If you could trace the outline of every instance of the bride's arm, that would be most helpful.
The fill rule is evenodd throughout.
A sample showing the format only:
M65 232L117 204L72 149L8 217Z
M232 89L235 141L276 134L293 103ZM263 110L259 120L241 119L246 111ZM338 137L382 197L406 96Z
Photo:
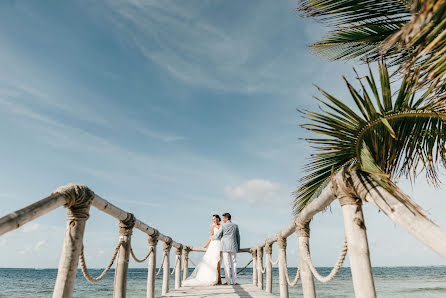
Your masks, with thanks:
M207 248L212 239L213 234L214 236L214 230L212 225L211 229L211 233L205 245L204 244L204 248Z

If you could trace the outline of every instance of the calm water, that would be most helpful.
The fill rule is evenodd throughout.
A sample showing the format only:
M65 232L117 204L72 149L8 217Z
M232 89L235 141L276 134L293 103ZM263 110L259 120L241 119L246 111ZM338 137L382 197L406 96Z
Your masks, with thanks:
M446 297L446 266L439 267L377 267L373 268L378 297ZM57 269L24 269L0 268L0 297L47 297L51 296L57 273ZM350 268L342 268L337 277L332 281L326 284L316 282L317 297L354 297L350 272ZM86 281L79 270L77 276L74 293L74 297L111 297L113 293L113 270L110 271L106 278L97 284L91 284ZM145 297L147 269L129 269L127 297ZM252 283L252 269L246 269L239 277L240 283ZM290 297L301 297L301 287L299 283L296 287L290 289ZM273 292L278 295L278 271L274 267L274 279ZM157 296L160 296L161 276L156 279ZM322 267L317 270L324 275L328 274L331 269ZM102 270L90 270L93 276L98 276ZM290 268L290 278L293 279L296 269ZM169 286L173 289L173 277Z

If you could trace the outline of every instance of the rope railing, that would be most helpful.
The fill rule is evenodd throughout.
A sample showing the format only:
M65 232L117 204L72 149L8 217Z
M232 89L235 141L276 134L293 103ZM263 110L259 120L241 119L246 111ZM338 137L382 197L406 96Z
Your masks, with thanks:
M251 259L247 264L247 265L242 268L242 269L237 272L237 274L239 274L245 270L252 262L254 260Z
M278 259L275 261L273 261L270 259L271 264L275 266L276 265L278 265L279 261L279 259Z
M96 283L103 279L117 259L115 274L115 296L125 296L125 288L130 255L138 264L148 260L148 280L147 297L154 297L154 278L163 271L163 295L168 292L169 276L175 274L175 286L180 285L178 275L183 270L183 278L187 277L188 264L189 260L197 268L196 263L187 255L191 251L207 251L203 248L186 246L175 241L139 220L130 213L121 209L102 198L83 185L73 184L60 188L46 198L24 208L0 218L0 235L7 233L63 205L68 209L66 234L53 297L72 297L76 270L79 261L85 278L92 283ZM364 175L355 173L347 174L342 171L335 174L323 189L317 198L313 199L293 220L287 227L254 248L241 250L238 252L252 252L253 257L245 267L237 272L242 273L251 263L253 267L253 283L263 288L263 274L266 274L266 290L272 292L272 265L279 265L280 287L280 297L288 297L288 286L294 286L301 280L304 297L315 297L314 278L322 282L330 282L340 270L345 259L349 245L361 243L360 248L349 253L354 255L350 260L354 283L355 295L359 297L376 297L371 270L367 240L361 206L361 201L349 185L351 177L365 179ZM314 215L324 210L338 197L343 211L346 235L340 255L336 264L327 276L321 276L313 265L309 248L309 224ZM83 241L86 220L88 220L90 205L116 218L120 224L120 240L106 269L97 277L92 277L88 270L85 260ZM286 256L286 238L297 232L299 263L295 278L291 280L288 271ZM145 257L141 259L137 258L131 246L131 237L134 227L149 235L149 249ZM379 206L383 205L372 197L371 192L377 189L388 198L390 195L378 185L366 181L360 190L367 191L366 198ZM164 242L164 252L161 264L156 271L156 247L158 239ZM170 271L169 259L170 247L176 247L177 253L174 269ZM272 245L279 241L279 256L276 261L272 261ZM181 251L184 247L186 252L184 256L185 264L181 264ZM263 248L267 248L265 264L263 260ZM358 275L358 271L365 276Z
M279 275L282 275L280 283L280 297L288 297L288 287L295 287L301 279L303 284L304 296L315 297L313 277L322 282L327 282L332 280L339 271L345 259L348 247L346 238L337 263L329 275L324 277L319 274L312 263L308 244L309 234L309 223L314 215L328 207L336 198L335 194L336 188L335 182L341 174L337 174L322 191L318 198L310 202L294 219L286 228L280 231L274 236L267 239L257 247L251 249L263 252L262 248L268 247L269 251L266 255L265 266L261 261L256 261L257 265L252 268L259 272L259 277L256 277L257 273L253 271L253 283L263 288L263 281L258 280L265 272L267 275L267 281L266 290L272 293L272 275L271 270L266 270L268 266L279 265ZM303 256L300 260L294 279L291 281L287 264L286 249L286 239L294 233L297 233L299 245L299 255ZM273 262L271 253L272 245L279 241L279 256L277 260ZM258 260L264 256L253 255L253 259Z
M144 263L142 262L146 261L153 251L153 249L154 248L150 247L148 252L144 258L142 259L137 258L135 254L134 253L133 249L131 246L130 251L131 255L134 260L138 263Z
M197 266L195 262L191 259L189 258L188 260L192 263L195 268Z
M285 273L286 280L289 286L292 287L296 286L300 278L300 270L299 268L297 269L295 278L291 283L289 276L288 268L286 268Z
M107 274L111 268L118 254L120 248L122 244L122 241L119 241L117 245L114 250L113 254L107 266L99 276L95 278L91 276L88 270L84 254L84 246L82 246L80 257L79 261L80 259L81 270L85 279L89 281L91 283L97 283L103 279Z
M305 254L304 257L306 258L306 262L314 276L315 276L317 280L323 283L326 283L332 280L336 276L343 264L348 250L347 239L345 239L343 245L340 255L336 264L328 275L324 277L319 274L316 269L312 263L311 256L309 252L309 250L305 250Z
M156 274L155 275L155 276L159 276L162 270L163 270L163 266L165 259L167 255L168 254L164 254L162 260L160 264L162 265L160 266L159 267L159 268Z
M10 232L37 218L62 206L68 209L66 234L53 297L71 297L73 292L76 268L79 263L84 277L91 283L97 283L105 278L112 266L116 263L114 290L119 297L125 290L128 267L128 260L129 256L139 263L147 261L152 262L154 270L152 278L159 275L163 266L156 272L155 258L149 258L155 255L157 241L160 240L180 250L184 245L173 240L156 229L135 218L131 213L123 210L99 196L85 186L77 184L69 184L54 191L51 195L24 208L0 218L0 235ZM117 219L120 224L120 239L114 250L111 258L106 267L98 277L93 277L89 271L86 261L83 242L83 237L86 221L89 217L89 206L93 206ZM138 229L148 235L152 242L146 255L141 260L135 255L130 240L133 228ZM152 283L148 282L148 297L154 297L154 279ZM164 252L162 264L168 256L169 252ZM175 268L182 256L177 256ZM175 269L172 273L168 272L168 276L175 274Z
M176 259L175 265L174 265L170 274L170 276L173 276L174 274L179 261L180 261L181 257L182 256L178 256L177 254Z
M171 246L180 249L184 246L141 221L129 213L112 204L82 185L72 184L58 189L48 197L29 206L0 218L0 235L7 233L59 207L63 206L68 209L68 233L69 237L64 244L64 250L61 258L65 261L60 263L55 289L55 294L58 288L63 288L61 296L71 296L75 277L66 272L61 272L66 268L71 268L77 264L76 258L79 260L81 269L84 276L90 283L98 283L107 275L114 263L118 259L115 275L120 278L115 277L115 291L119 291L119 287L123 285L126 278L119 275L127 274L128 260L129 255L136 263L142 263L148 260L150 265L150 255L155 256L156 242L160 240L168 245L169 249L164 251L161 263L157 271L154 267L153 278L160 275L163 269L166 260L169 256ZM120 223L120 241L114 249L112 256L107 266L98 277L93 277L90 273L86 261L84 249L82 242L85 225L73 224L78 221L85 223L89 216L90 205L116 218ZM136 256L130 241L133 227L147 234L153 242L145 256L141 259ZM266 266L279 264L279 260L273 261L268 253L265 262L261 262L259 270L262 274L267 273ZM181 255L177 255L172 272L169 267L165 274L171 276L177 273L177 267L181 259ZM292 234L296 221L281 233L282 238ZM299 276L299 270L295 279L291 282L287 273L287 283L291 286L297 283ZM277 236L265 241L259 248L277 241ZM188 246L189 251L207 251L203 248ZM243 272L254 260L250 260L238 273ZM62 287L61 280L67 283L72 283L71 287ZM185 265L181 264L181 271L189 270ZM250 252L252 249L242 249L238 252ZM196 263L188 257L187 260L197 267ZM156 260L152 258L152 265ZM163 292L165 286L163 278ZM312 214L305 215L310 218ZM155 297L152 295L148 294L148 297ZM299 216L305 216L304 212ZM81 236L76 237L77 233Z

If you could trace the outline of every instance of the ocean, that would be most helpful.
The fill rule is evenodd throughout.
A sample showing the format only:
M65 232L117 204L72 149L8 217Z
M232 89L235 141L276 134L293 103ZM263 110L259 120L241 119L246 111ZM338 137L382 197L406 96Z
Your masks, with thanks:
M406 297L410 298L423 297L446 297L446 266L433 266L429 267L373 267L376 289L378 297ZM58 269L32 269L0 268L0 297L51 297ZM343 267L333 281L325 284L316 281L316 289L317 297L354 297L350 268ZM78 270L73 297L113 297L113 281L114 273L113 268L104 279L97 284L91 284L83 277L82 272ZM129 269L127 289L127 297L145 297L147 269ZM252 283L252 270L248 268L239 275L239 283ZM301 283L290 289L290 297L302 297ZM273 293L278 295L278 273L277 268L273 268ZM160 297L162 273L156 280L156 296ZM318 271L323 275L327 275L332 268L319 267ZM290 279L294 279L296 268L289 268ZM92 269L91 274L95 277L103 271L98 269ZM170 289L174 288L173 281L171 277Z

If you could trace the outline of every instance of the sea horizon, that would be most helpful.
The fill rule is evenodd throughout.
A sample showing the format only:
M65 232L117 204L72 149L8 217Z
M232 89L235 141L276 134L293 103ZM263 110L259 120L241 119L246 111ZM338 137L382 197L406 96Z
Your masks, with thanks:
M422 297L430 297L437 298L446 297L446 265L432 265L430 266L408 266L372 267L377 295L379 297L405 298ZM57 268L0 268L0 297L51 297L57 274ZM354 297L353 284L351 278L350 267L342 267L337 276L330 283L321 283L315 280L317 297L343 297L347 298ZM97 284L92 284L85 280L80 269L78 269L74 288L73 297L113 297L114 269L113 267L105 278ZM129 268L127 284L127 297L146 297L147 268ZM240 284L252 284L252 268L248 268L238 275ZM278 267L273 267L273 294L279 295L279 284ZM297 286L289 288L290 297L303 297L300 281ZM161 297L162 273L155 279L156 297ZM328 275L333 267L315 267L322 276ZM92 276L98 276L104 268L92 268L88 270ZM289 267L290 279L294 279L297 267ZM169 289L174 290L174 278L170 278ZM194 268L189 268L191 274Z

